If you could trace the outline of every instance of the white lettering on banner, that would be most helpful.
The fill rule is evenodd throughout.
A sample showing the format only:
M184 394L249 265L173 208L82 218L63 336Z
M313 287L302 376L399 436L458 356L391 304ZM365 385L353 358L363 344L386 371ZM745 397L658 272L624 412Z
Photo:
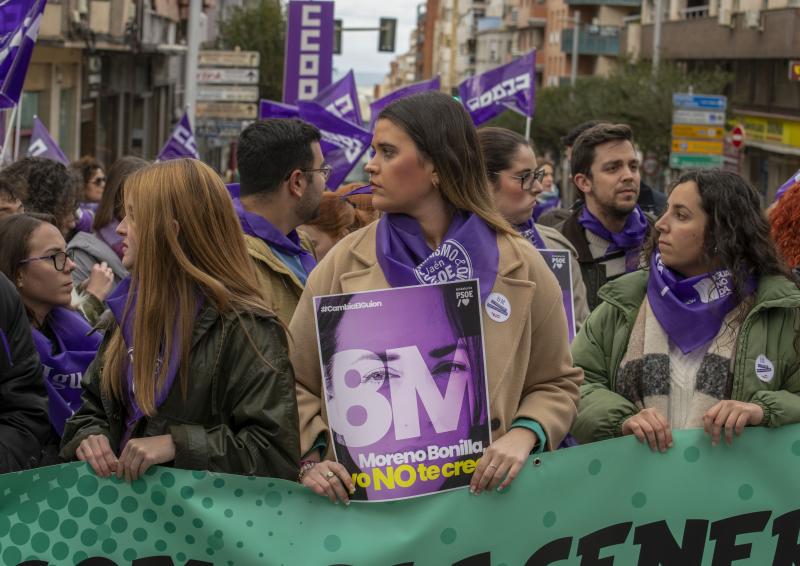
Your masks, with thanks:
M350 94L346 94L341 97L330 104L324 109L342 119L345 115L354 110L354 103Z
M371 453L358 455L358 465L362 469L395 465L422 463L435 460L482 454L484 450L483 442L469 439L461 439L457 445L440 446L436 445L429 445L423 450L409 451L381 454Z
M307 4L302 6L302 28L300 34L300 52L299 67L298 100L310 100L316 98L319 90L320 44L322 22L321 18L322 6ZM317 42L312 42L315 38Z
M466 104L470 111L474 111L481 108L487 107L511 97L517 93L530 89L530 74L526 73L497 84L490 90L483 93L478 96L468 100Z
M180 125L175 130L172 137L179 143L193 154L196 155L198 154L194 137L189 130Z
M42 139L38 139L29 146L28 151L28 155L33 157L37 157L47 152L48 148L45 143Z
M472 380L455 370L450 374L443 397L416 345L386 351L386 358L392 360L389 370L377 355L367 350L353 349L335 353L331 361L331 379L328 394L333 401L329 417L334 432L343 436L345 445L355 448L371 445L383 438L394 425L394 438L401 440L420 437L420 418L417 398L421 401L436 433L450 432L457 428L466 393L469 402L474 403ZM465 348L458 348L454 360L468 365ZM379 391L387 378L389 382L391 402ZM365 417L354 423L349 417L356 406Z
M43 364L43 377L50 380L54 388L59 390L68 388L75 389L80 389L81 387L82 372L75 372L67 374L56 374L50 375L53 370L54 369Z
M321 129L321 134L324 141L328 142L344 150L347 161L351 164L356 161L363 151L364 147L363 143L359 139L332 133Z

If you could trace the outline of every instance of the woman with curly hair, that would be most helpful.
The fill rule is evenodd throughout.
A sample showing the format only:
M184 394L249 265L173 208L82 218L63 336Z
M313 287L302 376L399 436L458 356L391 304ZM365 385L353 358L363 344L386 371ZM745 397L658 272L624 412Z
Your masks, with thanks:
M781 255L789 265L796 268L800 266L800 181L789 188L776 203L769 214L772 236Z
M96 206L100 201L102 197L106 183L106 176L102 165L96 158L86 155L69 165L75 172L79 174L83 181L83 189L81 192L80 199L82 203L90 203Z
M629 274L606 285L599 293L603 301L591 315L572 345L575 364L583 368L587 379L581 390L581 403L573 434L583 443L632 434L655 450L664 451L673 445L672 430L703 427L715 446L723 435L728 444L748 426L774 427L800 422L800 356L796 345L800 320L800 291L770 237L770 228L762 212L758 193L738 175L720 170L702 170L682 174L669 196L667 212L658 220L647 269Z
M356 214L353 206L333 192L325 192L322 196L317 217L298 228L305 233L312 242L317 260L320 261L336 243L349 233L356 219Z

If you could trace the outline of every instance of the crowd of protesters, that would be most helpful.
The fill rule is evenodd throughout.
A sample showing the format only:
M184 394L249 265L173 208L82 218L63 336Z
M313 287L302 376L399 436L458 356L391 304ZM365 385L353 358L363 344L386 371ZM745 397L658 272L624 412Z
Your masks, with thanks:
M98 475L136 480L153 464L296 480L320 495L346 504L355 488L349 472L333 457L320 356L312 297L416 285L415 269L429 261L444 242L455 241L470 259L484 301L495 292L517 307L502 322L484 315L483 329L492 441L479 461L469 488L474 493L505 488L517 477L529 455L561 447L631 434L658 452L673 447L672 430L703 427L713 443L730 442L748 426L775 427L800 421L800 288L792 269L800 263L800 184L787 190L767 215L754 188L736 173L708 170L683 173L666 196L642 184L633 131L625 124L583 123L565 137L572 177L580 199L568 204L554 182L554 163L538 158L528 140L509 130L487 127L477 131L465 109L448 95L431 92L397 100L377 116L369 164L370 190L354 185L325 190L331 170L322 153L320 130L299 120L265 120L246 127L238 142L239 185L234 193L211 168L191 158L155 163L125 156L106 168L87 157L68 167L44 158L24 158L0 171L0 473L73 460L87 461ZM538 249L567 250L571 255L573 309L577 335L571 344L561 289Z

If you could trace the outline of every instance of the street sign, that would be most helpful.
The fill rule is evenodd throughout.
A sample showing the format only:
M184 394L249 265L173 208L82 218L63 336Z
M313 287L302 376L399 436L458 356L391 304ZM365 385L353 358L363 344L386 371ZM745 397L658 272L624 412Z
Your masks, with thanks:
M258 51L232 51L210 50L200 50L198 57L198 66L205 66L234 67L259 67L260 55Z
M789 81L800 81L800 60L789 60Z
M670 156L670 167L678 169L703 168L717 168L722 167L724 160L722 155L685 154L678 153L672 153Z
M714 140L721 140L724 136L724 131L723 127L698 125L673 124L672 129L672 138L690 138Z
M198 119L196 122L195 135L205 137L222 137L233 138L238 137L242 130L253 122L250 120L235 120L213 119Z
M228 102L198 102L196 108L196 117L201 118L247 119L256 119L257 115L258 107L256 103Z
M723 125L725 121L725 112L709 111L687 110L674 110L672 120L673 124L711 125Z
M673 107L677 109L707 110L724 111L727 105L727 100L725 96L715 95L701 95L673 93Z
M200 68L197 72L197 82L201 84L258 84L259 80L259 70L250 68L231 68L212 67L208 68Z
M259 97L259 90L257 86L227 85L207 85L201 84L197 86L197 101L220 101L243 102L251 102L258 101Z
M721 155L723 151L723 145L722 141L711 141L682 139L672 139L672 152L675 153L702 154L716 154Z
M731 130L731 143L733 147L738 149L741 148L744 143L745 132L743 126L737 125Z

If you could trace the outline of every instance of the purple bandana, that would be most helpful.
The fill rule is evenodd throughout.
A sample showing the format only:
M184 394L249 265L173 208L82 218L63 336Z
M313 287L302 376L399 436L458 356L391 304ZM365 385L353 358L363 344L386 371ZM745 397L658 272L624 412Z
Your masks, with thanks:
M134 387L132 362L134 351L133 337L134 317L137 299L136 294L132 297L129 310L125 313L125 307L131 284L131 277L126 277L106 299L106 303L113 314L118 324L129 355L126 365L126 388L128 407L125 424L126 428L120 443L120 452L131 437L133 431L137 424L144 416L136 401ZM180 343L174 342L171 354L165 384L161 391L156 391L155 403L157 408L162 405L171 390L180 365L181 355ZM177 324L174 336L178 337Z
M92 332L90 325L77 313L66 308L56 307L47 316L46 323L55 339L53 343L44 333L32 327L33 339L41 361L48 395L50 421L59 436L63 435L65 423L81 407L81 377L95 357L101 341L101 336Z
M537 202L534 208L533 213L533 217L534 221L538 221L539 217L546 212L553 209L561 207L561 202L560 198L556 197Z
M538 249L544 249L547 247L544 241L535 226L534 218L529 218L526 222L515 226L516 231L524 238L528 240Z
M732 273L726 268L710 273L689 278L683 278L663 264L660 253L655 250L651 259L647 290L647 297L655 317L671 340L686 354L707 343L718 334L724 319L739 303L734 294ZM752 294L756 287L755 279L750 279L746 285L746 295Z
M244 233L261 239L269 245L278 249L285 254L298 257L306 273L310 273L316 265L313 255L302 247L296 230L292 230L288 235L284 235L263 217L246 211L238 198L234 198L233 202Z
M422 234L417 219L401 214L385 214L378 222L376 238L376 251L378 263L391 286L396 287L474 279L479 279L482 302L485 302L494 285L498 269L499 255L495 233L477 214L457 211L440 246L434 252L429 248Z
M621 232L612 232L607 228L584 206L578 220L579 224L589 231L610 242L605 254L609 254L619 251L625 251L626 268L627 272L635 271L638 267L640 250L649 232L649 227L646 216L637 204L634 209L628 216Z
M95 232L96 237L102 241L112 249L122 261L123 256L123 238L115 231L121 222L116 219L112 219L112 221Z

